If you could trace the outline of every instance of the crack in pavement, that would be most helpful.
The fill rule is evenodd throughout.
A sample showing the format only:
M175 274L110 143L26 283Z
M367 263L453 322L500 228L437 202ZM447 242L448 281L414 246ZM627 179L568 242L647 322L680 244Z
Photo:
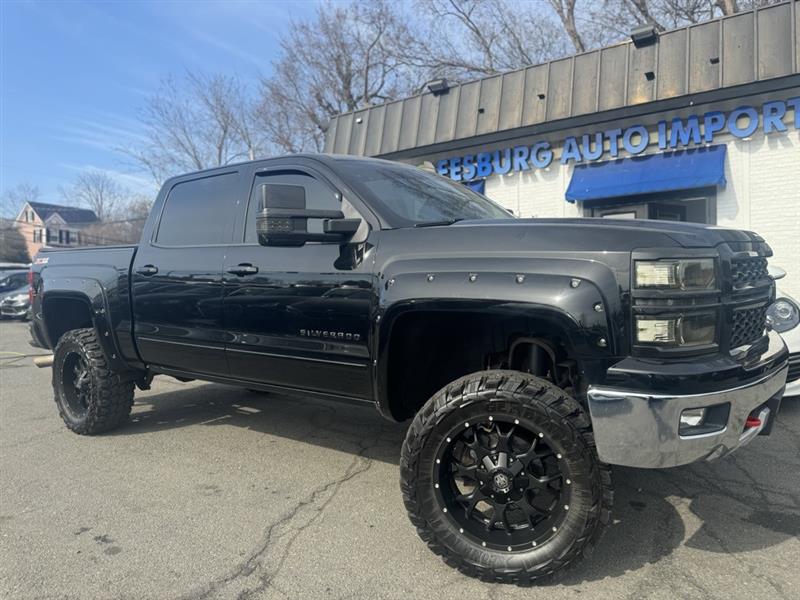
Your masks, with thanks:
M281 571L293 544L300 534L318 520L344 484L368 470L373 464L373 460L363 457L378 443L377 439L372 445L359 444L359 451L341 476L315 489L268 526L264 534L263 541L237 569L226 576L210 582L202 589L183 596L186 600L201 600L216 596L231 584L241 579L245 579L258 572L266 570L258 575L258 582L255 587L243 589L236 597L243 600L253 597L271 587L274 579ZM288 534L291 535L281 553L274 568L265 570L264 560L276 542ZM292 522L304 514L307 507L312 507L312 513L306 522L296 527L289 533ZM317 506L319 499L329 493L331 493Z

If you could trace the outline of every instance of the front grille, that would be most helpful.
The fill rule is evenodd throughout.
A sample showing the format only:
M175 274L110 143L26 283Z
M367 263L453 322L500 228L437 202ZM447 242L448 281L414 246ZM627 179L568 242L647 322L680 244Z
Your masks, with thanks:
M787 378L787 383L800 379L800 353L794 353L789 355L789 366Z
M766 316L767 306L753 308L741 309L733 311L733 322L730 348L735 348L745 344L753 342L763 335L766 324Z
M760 280L768 276L767 259L758 257L733 259L731 265L733 282L734 288L739 288L743 286Z

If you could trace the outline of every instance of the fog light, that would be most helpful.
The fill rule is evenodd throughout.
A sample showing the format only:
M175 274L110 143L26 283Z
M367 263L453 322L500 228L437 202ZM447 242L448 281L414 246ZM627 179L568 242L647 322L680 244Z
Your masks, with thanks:
M688 427L696 427L703 424L705 417L705 408L696 408L692 409L687 409L681 412L680 423L681 428Z
M639 343L651 343L674 344L678 341L676 333L678 321L677 319L664 319L637 317L636 322L636 338Z

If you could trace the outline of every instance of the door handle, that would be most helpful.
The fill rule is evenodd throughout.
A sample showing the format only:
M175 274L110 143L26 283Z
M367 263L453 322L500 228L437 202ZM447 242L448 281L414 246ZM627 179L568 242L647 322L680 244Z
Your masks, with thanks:
M236 266L230 267L226 269L227 273L236 275L241 276L249 275L258 273L258 267L248 263L243 263Z
M136 272L141 275L148 276L155 275L158 271L158 269L155 265L147 264L137 269Z

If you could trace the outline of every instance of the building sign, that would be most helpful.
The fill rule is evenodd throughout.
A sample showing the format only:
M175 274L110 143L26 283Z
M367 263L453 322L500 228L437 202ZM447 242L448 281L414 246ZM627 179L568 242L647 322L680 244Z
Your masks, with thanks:
M789 109L794 110L793 127L800 132L800 96L791 99L766 102L758 109L752 106L742 106L726 114L720 111L712 111L682 119L677 117L670 122L662 120L657 123L656 130L652 132L642 125L634 125L624 129L618 128L567 137L562 144L559 161L563 166L572 162L595 161L607 156L617 158L621 147L630 155L642 154L654 141L661 150L684 148L693 145L712 144L715 136L726 132L738 138L747 138L760 129L766 134L787 131L786 116ZM492 151L447 158L436 162L436 172L457 181L468 181L489 176L550 166L555 158L554 150L548 141L540 141L530 145L520 145Z

